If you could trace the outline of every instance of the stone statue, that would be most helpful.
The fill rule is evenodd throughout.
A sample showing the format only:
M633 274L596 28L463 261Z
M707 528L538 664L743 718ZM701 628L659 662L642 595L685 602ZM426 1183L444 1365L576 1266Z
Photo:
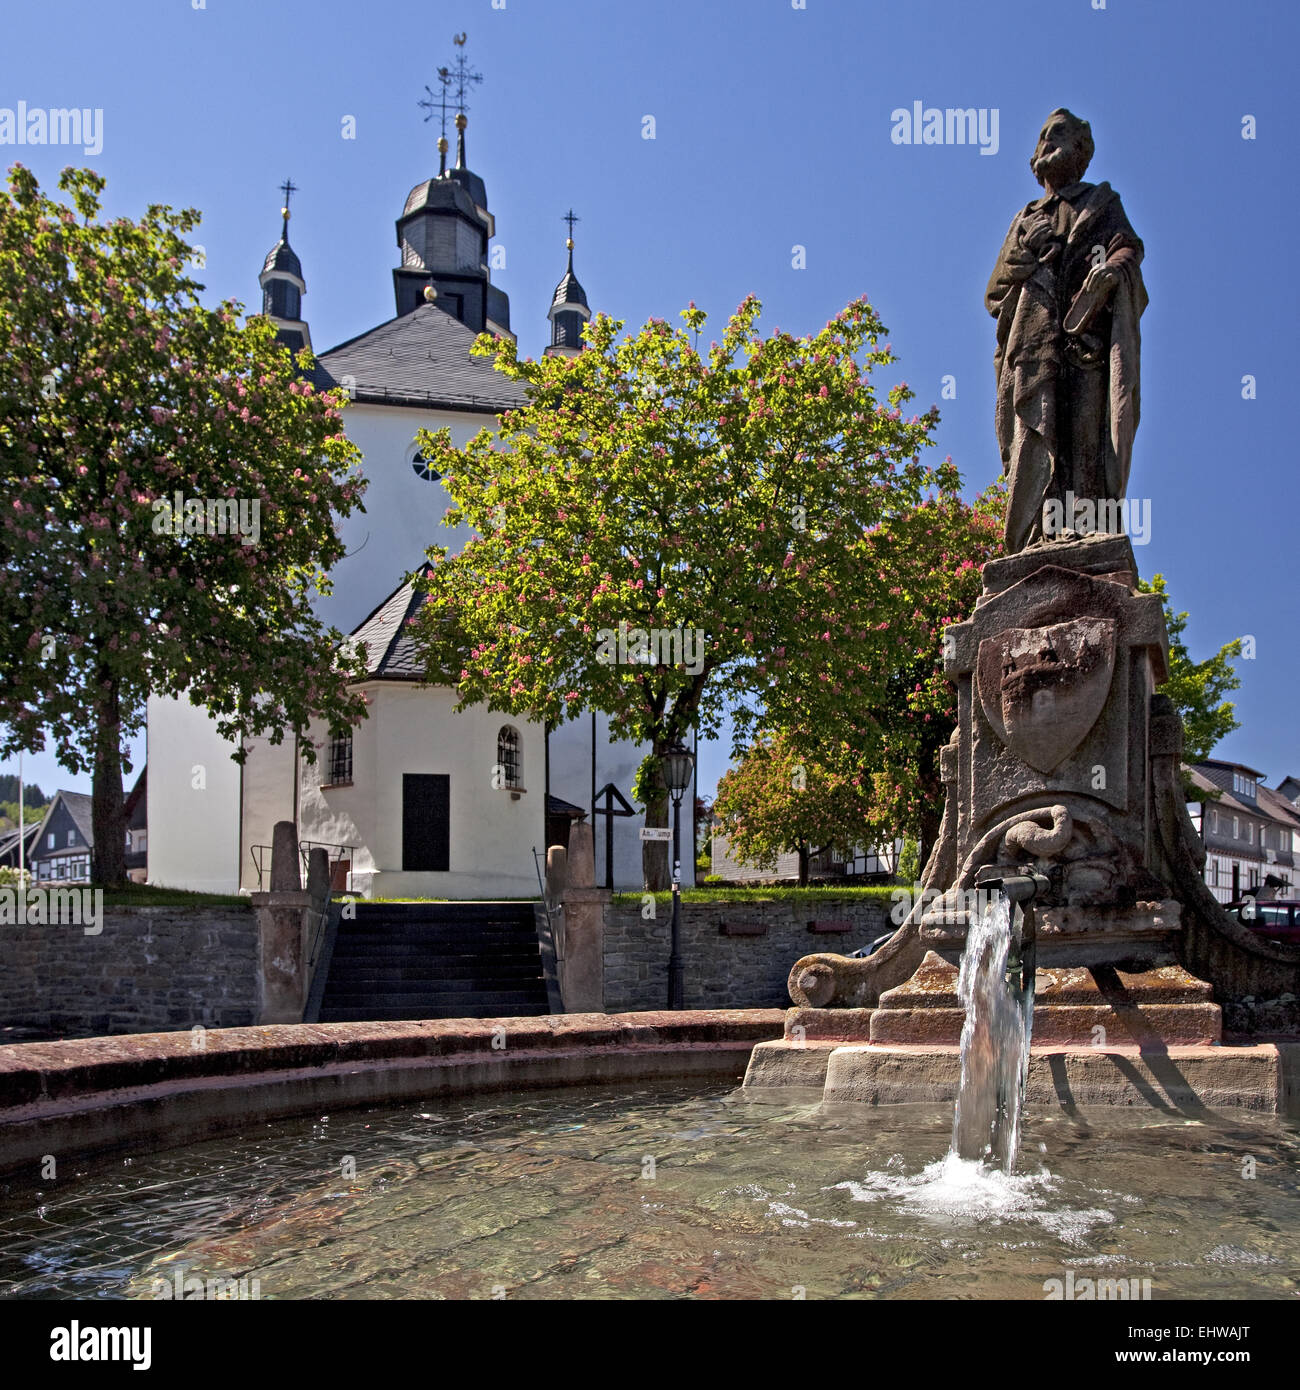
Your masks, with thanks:
M1005 540L1008 555L1054 535L1044 520L1045 504L1056 501L1048 516L1064 516L1064 530L1071 535L1073 501L1117 502L1124 497L1139 414L1140 317L1148 301L1140 270L1144 250L1111 186L1081 181L1095 150L1089 124L1062 108L1052 113L1043 127L1030 166L1045 194L1016 214L986 290L985 305L997 321L995 421L1003 465L1010 484Z

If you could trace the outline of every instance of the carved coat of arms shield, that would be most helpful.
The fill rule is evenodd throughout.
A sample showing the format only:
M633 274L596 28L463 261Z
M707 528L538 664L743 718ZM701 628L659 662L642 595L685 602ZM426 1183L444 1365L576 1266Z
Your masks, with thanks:
M1105 704L1115 665L1116 624L1111 618L1083 617L1066 622L1032 628L1010 628L980 642L975 680L986 719L1011 752L1041 773L1051 773L1077 748L1092 729Z

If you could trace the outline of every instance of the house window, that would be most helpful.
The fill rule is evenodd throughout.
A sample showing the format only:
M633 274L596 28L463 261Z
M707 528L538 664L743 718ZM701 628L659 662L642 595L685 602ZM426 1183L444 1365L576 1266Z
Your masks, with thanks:
M353 736L350 730L344 734L333 736L330 741L328 756L328 785L342 785L351 784L353 780Z
M1234 840L1239 839L1239 818L1235 815L1232 819L1232 836Z
M1210 818L1210 828L1212 832L1217 834L1219 827L1219 818L1217 810L1212 810Z
M54 832L50 832L47 836L47 848L53 850L56 845L56 835Z
M1255 828L1253 823L1248 823L1248 842L1252 847L1255 842Z
M497 764L494 777L494 786L511 789L522 789L522 760L520 736L517 730L511 726L504 726L499 730L497 748Z
M1254 799L1256 794L1256 785L1254 780L1240 773L1233 772L1233 787L1234 793Z
M67 833L67 845L70 847L76 845L76 833L75 829L70 829Z

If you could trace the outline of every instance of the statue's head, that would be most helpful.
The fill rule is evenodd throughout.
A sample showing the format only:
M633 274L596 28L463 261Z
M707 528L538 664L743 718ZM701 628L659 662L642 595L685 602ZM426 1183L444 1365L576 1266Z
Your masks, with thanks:
M1088 168L1095 148L1089 123L1064 108L1058 108L1049 116L1042 129L1031 162L1031 170L1040 186L1064 187L1081 179Z

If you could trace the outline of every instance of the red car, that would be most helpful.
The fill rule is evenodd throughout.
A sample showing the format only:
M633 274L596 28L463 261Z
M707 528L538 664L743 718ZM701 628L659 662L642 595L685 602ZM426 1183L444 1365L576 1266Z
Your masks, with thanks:
M1300 945L1300 902L1292 900L1273 900L1257 901L1253 898L1245 898L1228 906L1226 910L1251 930L1268 940L1287 945Z

